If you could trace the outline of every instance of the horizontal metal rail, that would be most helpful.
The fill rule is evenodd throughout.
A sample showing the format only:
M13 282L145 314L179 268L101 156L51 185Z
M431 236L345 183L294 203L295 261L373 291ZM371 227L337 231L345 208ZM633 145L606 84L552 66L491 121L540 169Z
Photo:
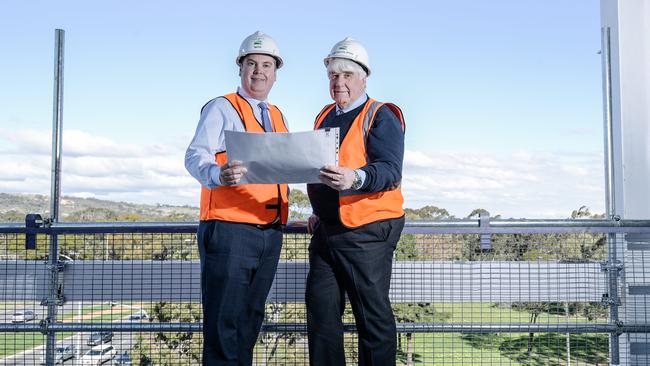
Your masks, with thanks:
M490 220L488 227L481 227L478 220L459 220L457 221L408 221L405 225L404 233L419 234L482 234L535 233L565 233L586 232L609 233L650 233L650 220ZM65 234L124 233L196 233L199 224L195 222L157 222L153 223L133 222L87 223L64 223L58 222L35 228L26 227L21 223L0 223L0 234L48 234L61 235ZM307 233L307 223L300 221L294 221L287 224L283 230L287 233Z
M600 264L593 262L579 263L495 261L476 262L460 261L400 261L393 264L391 287L391 298L393 302L480 302L563 301L598 302L605 291L605 276ZM198 261L93 261L68 262L62 276L66 301L82 301L105 302L117 299L121 301L200 301L200 265ZM0 261L0 272L7 275L0 278L0 299L12 301L39 301L47 295L47 272L43 261ZM306 280L309 267L308 262L290 262L280 261L268 301L281 302L304 302ZM579 278L572 278L573 274L581 274Z
M638 325L621 325L602 323L568 323L564 324L498 323L397 323L397 333L404 333L556 333L650 333L650 324ZM39 332L44 333L48 331L61 332L89 332L102 331L125 332L202 332L202 323L64 323L47 324L41 321L41 324L12 324L0 323L0 332ZM276 333L307 333L307 325L303 323L264 323L261 331ZM347 322L344 326L345 332L356 332L356 325Z

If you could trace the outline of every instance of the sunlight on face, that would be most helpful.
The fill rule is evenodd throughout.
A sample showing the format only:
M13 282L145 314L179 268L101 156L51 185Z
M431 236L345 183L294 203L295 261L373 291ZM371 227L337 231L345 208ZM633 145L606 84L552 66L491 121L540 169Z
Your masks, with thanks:
M272 56L261 54L249 54L243 60L240 69L241 85L245 92L255 99L260 100L266 100L269 93L276 79L276 61Z
M358 73L350 72L343 72L339 73L331 72L328 75L330 82L329 86L330 88L330 94L333 100L342 108L346 108L351 103L360 97L365 92L366 82L365 78L362 78Z

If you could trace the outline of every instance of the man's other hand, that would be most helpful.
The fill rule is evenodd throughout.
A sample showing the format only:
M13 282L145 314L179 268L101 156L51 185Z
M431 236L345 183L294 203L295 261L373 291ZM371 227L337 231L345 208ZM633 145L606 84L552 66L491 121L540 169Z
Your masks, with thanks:
M235 185L239 183L242 177L247 171L246 167L244 167L241 161L233 161L225 164L221 166L221 170L219 175L221 183L224 185Z
M322 183L338 191L350 189L354 181L355 177L354 170L346 167L335 166L331 165L327 165L321 168L319 178Z

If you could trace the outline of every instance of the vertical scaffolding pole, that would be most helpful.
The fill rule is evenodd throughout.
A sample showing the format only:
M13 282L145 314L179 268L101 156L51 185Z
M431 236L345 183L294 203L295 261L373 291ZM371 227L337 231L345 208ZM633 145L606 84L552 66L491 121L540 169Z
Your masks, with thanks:
M609 219L616 220L620 220L616 210L614 163L614 146L612 104L611 67L611 30L609 26L601 28L603 68L603 84L605 139L604 143L605 151L605 180L606 202L606 214ZM607 300L609 307L609 322L612 324L619 324L619 304L618 287L619 277L616 242L616 234L607 233L608 251L608 262L606 267L608 282L608 296ZM612 365L618 365L620 361L619 334L610 333L610 356Z
M61 171L62 137L63 90L64 45L65 32L61 29L55 29L55 49L54 72L53 112L52 139L52 155L51 180L50 217L53 222L58 222L59 216L59 211Z
M64 30L56 28L55 33L54 85L53 107L52 148L50 215L50 222L58 222L59 218L60 187L61 175L62 134L63 88L64 44ZM58 236L52 233L50 240L48 266L50 276L48 296L46 300L47 312L46 325L56 323L59 301L59 283L58 279L60 268L58 254ZM56 333L47 327L45 357L46 365L55 365Z

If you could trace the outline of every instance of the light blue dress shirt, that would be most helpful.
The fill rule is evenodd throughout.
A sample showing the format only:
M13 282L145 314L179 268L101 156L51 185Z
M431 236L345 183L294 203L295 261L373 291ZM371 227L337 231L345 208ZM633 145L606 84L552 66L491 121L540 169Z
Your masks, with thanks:
M220 97L212 100L205 105L201 114L195 134L185 153L185 166L188 172L204 187L212 189L222 185L219 178L220 168L215 161L215 153L225 151L224 130L245 132L245 128L237 112L228 100ZM251 98L241 87L236 91L249 103L258 122L262 121L260 109L258 105L262 101Z

